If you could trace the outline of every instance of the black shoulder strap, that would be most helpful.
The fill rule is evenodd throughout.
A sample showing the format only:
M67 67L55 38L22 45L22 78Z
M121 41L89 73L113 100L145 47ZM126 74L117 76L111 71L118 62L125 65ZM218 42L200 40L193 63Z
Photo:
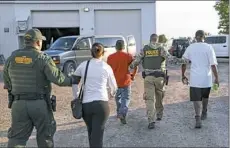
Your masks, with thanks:
M85 84L88 70L88 68L90 60L88 60L86 66L84 77L84 82L83 83Z
M79 98L82 102L83 98L83 94L86 80L88 69L89 64L90 60L88 60L86 66L84 77L84 80L82 85L80 89L79 96Z

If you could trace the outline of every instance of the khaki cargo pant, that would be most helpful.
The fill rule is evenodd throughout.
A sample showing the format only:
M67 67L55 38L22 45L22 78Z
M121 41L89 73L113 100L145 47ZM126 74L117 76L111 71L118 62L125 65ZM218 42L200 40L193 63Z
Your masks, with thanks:
M146 76L144 80L144 97L143 95L145 102L147 111L148 123L155 122L156 116L158 117L156 118L162 118L163 114L164 107L163 106L163 100L165 88L164 87L164 79L163 77L159 77L157 78L153 76Z

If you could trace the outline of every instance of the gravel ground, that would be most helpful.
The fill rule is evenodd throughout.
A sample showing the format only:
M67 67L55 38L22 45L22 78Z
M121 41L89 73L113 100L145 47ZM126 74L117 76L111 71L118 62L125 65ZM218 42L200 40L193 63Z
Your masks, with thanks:
M228 111L229 107L228 98L229 100L228 91L228 69L229 66L227 62L219 64L220 82L220 88L219 93L212 92L210 100L208 119L203 122L203 129L194 129L194 113L193 106L188 97L188 86L183 85L180 81L180 68L176 67L170 67L169 73L170 77L170 82L166 89L167 91L164 100L165 110L163 120L156 123L156 129L149 131L147 128L147 122L144 102L142 98L143 90L143 81L139 75L132 85L132 100L130 106L130 110L128 118L128 125L120 125L120 122L114 117L115 109L115 101L110 99L111 114L110 118L106 125L106 129L104 139L104 145L110 147L228 147L228 126ZM88 147L88 141L86 129L84 122L81 120L76 120L72 117L70 108L71 94L71 88L65 87L63 88L53 85L53 92L57 97L57 111L55 114L55 118L57 122L57 131L55 135L55 147L79 147L81 146ZM7 95L6 91L2 89L4 84L0 80L0 102L1 100L0 109L1 113L0 132L0 147L6 146L7 139L6 135L7 135L6 131L10 125L10 111L7 107ZM28 143L29 147L34 146L36 147L35 133L34 131Z

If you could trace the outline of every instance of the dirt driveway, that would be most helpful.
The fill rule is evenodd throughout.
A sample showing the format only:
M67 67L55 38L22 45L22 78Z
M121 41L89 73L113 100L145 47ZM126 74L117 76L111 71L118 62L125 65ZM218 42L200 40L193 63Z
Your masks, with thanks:
M176 67L171 67L169 71L170 79L169 85L167 87L166 97L164 98L165 110L163 120L156 123L156 129L149 131L147 128L147 122L144 102L142 98L143 90L143 80L139 75L132 85L132 96L131 107L128 118L128 125L121 125L114 116L115 104L114 100L110 100L111 116L106 126L104 142L105 146L112 147L196 147L228 147L228 137L229 133L228 116L229 103L228 90L228 63L219 63L220 83L220 89L219 93L212 93L210 100L208 119L203 123L204 125L202 129L194 129L194 113L193 106L188 97L188 86L183 85L180 81L180 68ZM82 120L76 121L71 115L70 105L71 97L71 88L61 88L57 86L53 86L53 92L57 97L57 112L54 114L58 125L56 134L55 135L55 147L88 147L87 133L85 125ZM6 146L7 140L7 129L10 125L10 111L7 107L7 94L5 90L2 90L3 86L2 81L0 84L1 91L0 92L0 102L1 100L0 109L1 113L0 132L0 146ZM34 132L28 143L28 147L36 146L35 134Z

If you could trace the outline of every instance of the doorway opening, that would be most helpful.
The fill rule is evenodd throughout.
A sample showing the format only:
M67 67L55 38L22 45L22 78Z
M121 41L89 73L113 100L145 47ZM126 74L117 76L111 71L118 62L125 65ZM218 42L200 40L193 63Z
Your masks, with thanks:
M53 42L59 38L65 36L78 35L80 34L80 30L79 27L74 27L76 28L36 28L40 30L43 35L44 36L46 37L46 41L43 41L42 50L43 51L48 49L52 43Z

